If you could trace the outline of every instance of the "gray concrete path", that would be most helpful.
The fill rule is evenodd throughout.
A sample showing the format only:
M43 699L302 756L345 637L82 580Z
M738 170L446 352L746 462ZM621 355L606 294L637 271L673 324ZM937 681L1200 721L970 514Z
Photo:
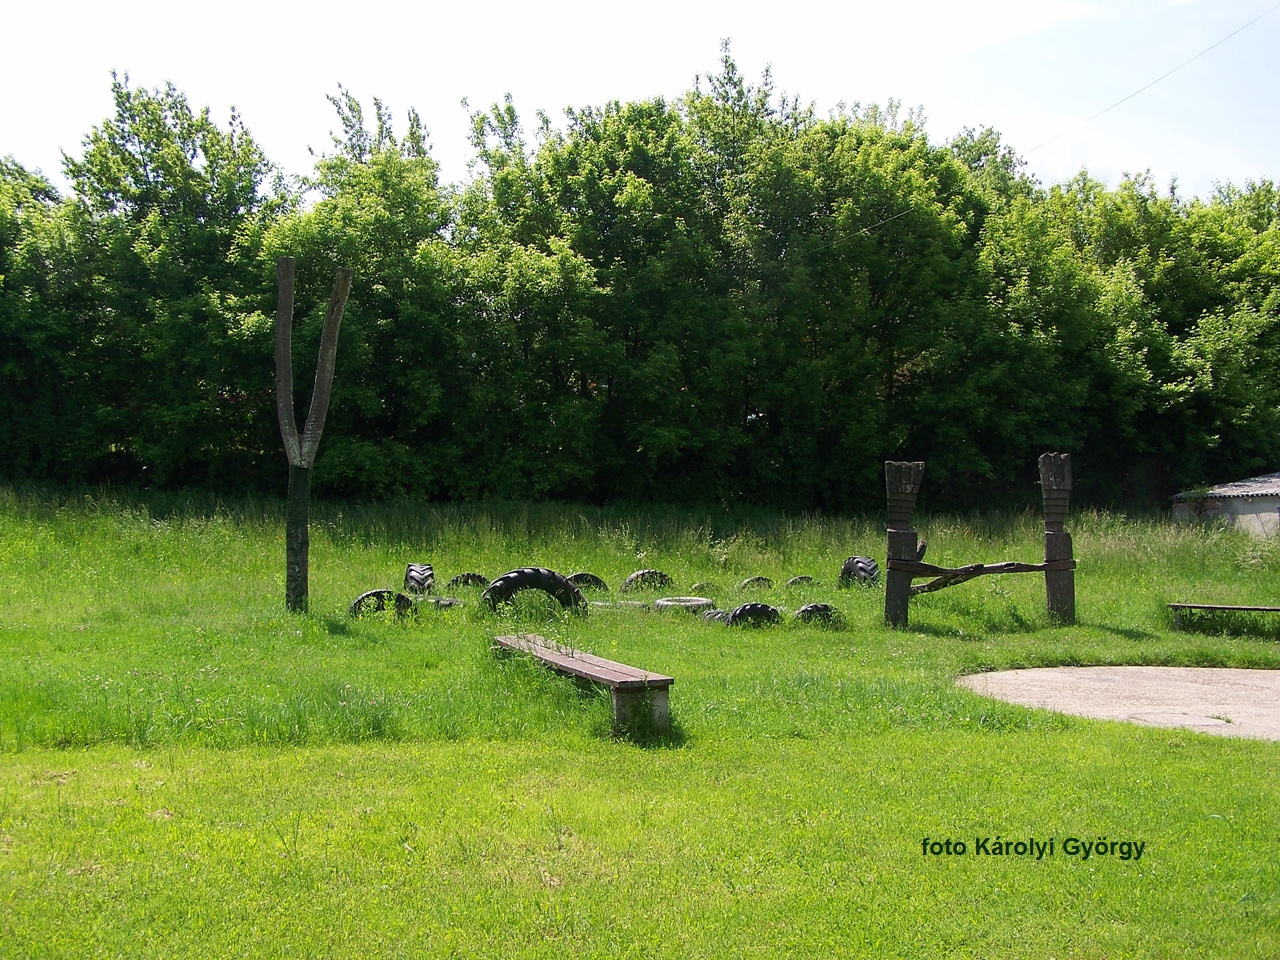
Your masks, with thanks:
M962 677L956 682L978 693L1017 704L1092 718L1122 720L1151 726L1187 728L1216 735L1280 740L1280 670L1122 666L1041 668L984 673Z

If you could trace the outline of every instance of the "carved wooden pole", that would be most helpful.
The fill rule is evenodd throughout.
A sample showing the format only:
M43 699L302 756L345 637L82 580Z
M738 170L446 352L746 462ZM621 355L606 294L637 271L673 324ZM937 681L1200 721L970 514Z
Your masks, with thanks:
M912 520L920 484L925 466L924 462L899 462L887 461L884 466L889 518L887 533L887 569L885 599L885 622L892 627L906 627L908 623L908 609L912 580L912 574L893 569L893 560L917 561L918 549L917 533L912 527Z
M309 497L311 473L323 429L332 390L339 328L352 280L352 269L338 268L334 286L323 324L315 382L301 440L297 432L292 393L291 333L294 289L294 259L280 256L277 261L278 303L275 327L276 393L279 425L289 464L288 496L286 515L286 606L290 611L305 612L308 603L309 521Z
M1068 510L1072 485L1072 477L1069 454L1045 453L1039 459L1045 519L1045 562L1074 560L1071 536L1064 528L1064 520ZM1073 624L1075 619L1074 569L1045 571L1047 606L1050 617L1060 623Z

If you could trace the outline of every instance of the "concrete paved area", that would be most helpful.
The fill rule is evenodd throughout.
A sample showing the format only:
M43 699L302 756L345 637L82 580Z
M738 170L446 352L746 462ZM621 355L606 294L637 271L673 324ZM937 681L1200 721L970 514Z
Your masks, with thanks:
M1122 666L1042 668L1005 671L964 676L956 682L978 693L1017 704L1086 717L1128 721L1153 726L1189 728L1203 733L1280 741L1280 670Z

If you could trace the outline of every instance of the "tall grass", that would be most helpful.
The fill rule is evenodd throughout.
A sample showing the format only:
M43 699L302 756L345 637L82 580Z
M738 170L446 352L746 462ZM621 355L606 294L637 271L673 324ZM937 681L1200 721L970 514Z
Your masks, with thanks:
M1058 723L1042 715L976 700L949 684L957 673L1008 666L1101 663L1280 665L1271 625L1238 619L1212 624L1214 633L1174 634L1165 606L1169 601L1274 602L1280 582L1274 549L1229 530L1088 512L1071 518L1078 558L1079 627L1057 628L1044 614L1043 579L1036 575L989 577L912 601L910 630L886 631L879 588L838 590L836 573L848 554L884 557L880 524L868 519L546 505L317 504L312 523L312 613L299 617L283 612L283 510L279 502L101 491L54 496L0 490L0 590L0 750L117 742L143 747L175 742L233 745L595 735L608 728L606 704L535 669L494 659L488 648L494 633L525 630L678 677L676 716L689 736L808 736L909 726L1005 729ZM344 612L355 595L376 586L397 587L407 561L431 561L441 584L458 572L477 571L490 578L525 564L594 572L615 586L638 567L659 567L674 577L677 595L697 583L724 608L761 598L790 611L814 600L834 603L843 613L839 630L788 622L771 630L736 632L691 617L596 607L588 618L558 616L539 604L494 615L478 604L479 589L462 590L463 608L353 621ZM1038 558L1039 518L1025 513L920 518L931 560L941 564ZM776 588L765 593L737 591L736 583L753 574L771 577ZM815 576L816 583L788 589L781 585L797 573Z

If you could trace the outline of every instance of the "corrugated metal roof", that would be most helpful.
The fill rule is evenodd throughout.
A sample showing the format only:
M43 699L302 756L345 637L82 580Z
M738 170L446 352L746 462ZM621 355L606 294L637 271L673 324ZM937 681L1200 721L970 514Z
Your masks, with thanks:
M1203 496L1221 499L1266 496L1280 496L1280 472L1215 486L1202 493L1181 493L1174 499L1180 501L1191 499L1198 499Z

